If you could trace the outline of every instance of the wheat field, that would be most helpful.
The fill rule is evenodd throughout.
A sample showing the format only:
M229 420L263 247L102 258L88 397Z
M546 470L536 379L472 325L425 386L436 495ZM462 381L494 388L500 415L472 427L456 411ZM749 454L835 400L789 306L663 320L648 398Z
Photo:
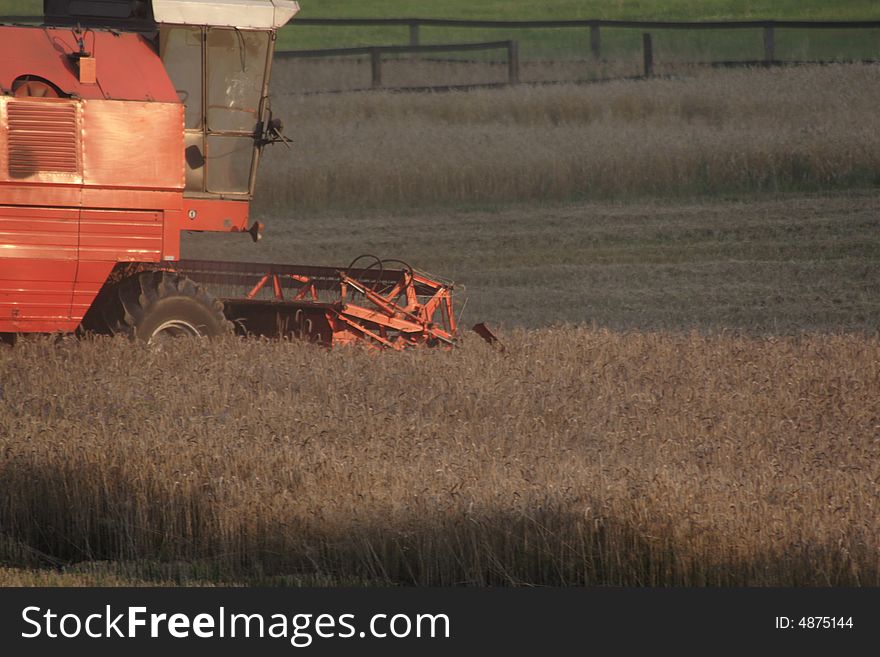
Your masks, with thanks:
M381 355L359 349L325 350L298 343L228 340L174 343L161 352L113 338L90 341L35 339L1 351L0 464L0 560L15 568L74 567L76 582L108 560L134 579L174 579L173 563L188 562L209 581L246 581L250 578L299 577L314 581L449 585L880 585L880 513L876 495L880 474L880 341L858 335L814 335L786 338L634 332L561 327L506 333L503 355L473 337L456 350Z
M719 71L679 78L578 85L533 86L437 94L375 92L307 95L296 92L297 70L276 67L273 80L274 111L284 119L294 148L275 147L267 152L257 185L258 207L294 209L410 208L414 206L637 197L675 197L740 193L844 189L876 186L880 159L880 65L836 65L762 70Z
M507 350L500 354L468 333L459 348L398 354L241 339L172 343L157 351L116 339L30 338L0 349L0 584L581 585L694 586L880 586L880 353L877 251L878 67L876 65L721 72L680 79L439 94L276 94L275 113L286 117L294 150L271 150L263 164L253 216L270 224L264 241L255 246L229 235L188 235L183 256L343 265L367 250L458 279L470 299L468 322L485 319L497 326Z

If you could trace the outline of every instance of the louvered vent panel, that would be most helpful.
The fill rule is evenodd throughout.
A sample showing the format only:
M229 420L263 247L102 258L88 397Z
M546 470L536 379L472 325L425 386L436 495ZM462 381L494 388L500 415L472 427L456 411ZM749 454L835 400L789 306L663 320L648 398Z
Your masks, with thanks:
M7 103L8 123L8 166L10 178L24 178L43 173L78 173L77 142L77 124L76 107L72 104L20 101Z

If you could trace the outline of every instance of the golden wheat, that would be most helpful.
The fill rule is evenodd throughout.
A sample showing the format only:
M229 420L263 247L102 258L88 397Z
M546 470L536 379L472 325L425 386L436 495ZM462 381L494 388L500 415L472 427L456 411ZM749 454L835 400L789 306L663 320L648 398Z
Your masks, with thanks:
M295 150L276 149L266 155L257 196L262 202L296 208L409 207L414 205L655 195L837 188L877 185L880 164L880 119L875 109L880 101L880 67L872 64L783 69L715 72L683 79L661 79L575 86L528 87L439 94L355 93L308 96L286 93L282 70L275 84L275 111L287 119L288 132L295 142Z
M0 456L2 560L21 567L95 560L210 563L217 579L286 575L419 584L880 585L880 508L875 497L880 475L880 341L852 335L750 339L719 334L707 336L557 328L507 334L505 355L472 338L459 349L383 356L359 349L324 350L301 344L230 340L174 344L158 352L120 340L25 341L0 353Z

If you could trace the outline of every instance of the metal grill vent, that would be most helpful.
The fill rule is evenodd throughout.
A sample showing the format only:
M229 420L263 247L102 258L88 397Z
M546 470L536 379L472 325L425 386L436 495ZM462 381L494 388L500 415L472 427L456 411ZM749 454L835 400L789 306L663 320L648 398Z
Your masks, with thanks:
M8 127L8 170L10 178L24 178L43 173L78 173L77 142L77 119L75 104L40 101L10 101L7 105Z

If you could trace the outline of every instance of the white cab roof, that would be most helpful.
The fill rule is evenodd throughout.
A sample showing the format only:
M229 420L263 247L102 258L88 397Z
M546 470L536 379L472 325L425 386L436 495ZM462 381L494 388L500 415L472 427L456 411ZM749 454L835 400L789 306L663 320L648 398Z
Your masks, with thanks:
M291 0L152 0L154 20L158 23L219 26L258 29L278 28L287 23L300 9L298 2Z

